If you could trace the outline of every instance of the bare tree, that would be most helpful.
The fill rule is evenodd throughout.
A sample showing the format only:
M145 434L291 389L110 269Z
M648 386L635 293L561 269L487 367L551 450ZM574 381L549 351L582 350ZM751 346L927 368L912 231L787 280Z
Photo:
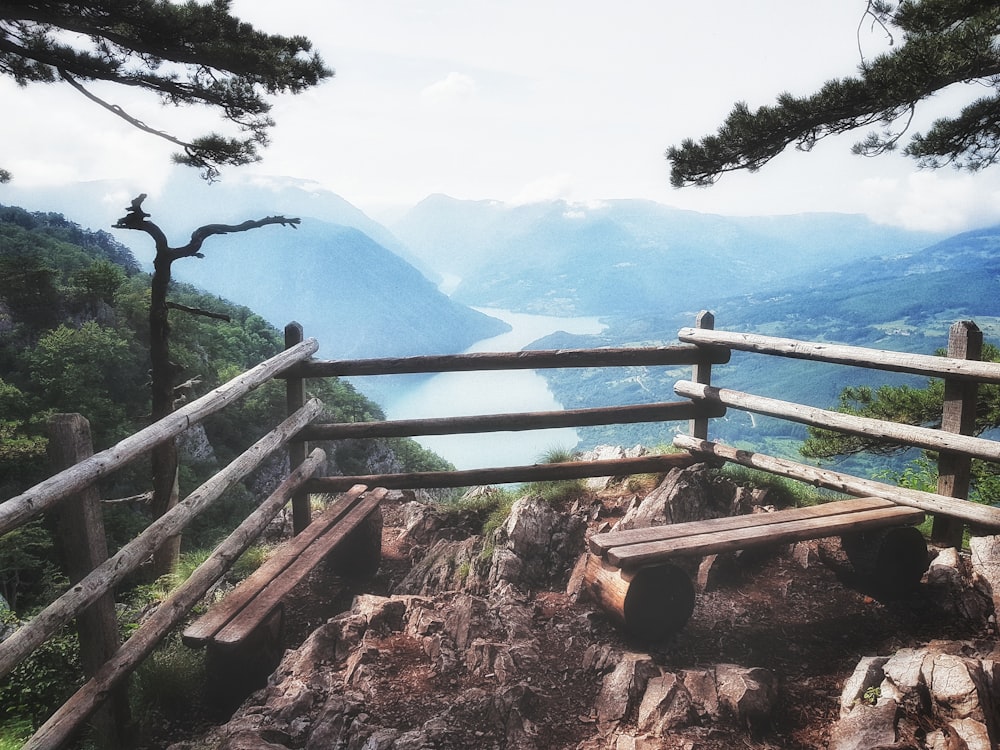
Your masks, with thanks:
M152 412L152 421L168 416L175 408L175 382L181 368L170 359L169 339L170 329L168 312L172 308L199 315L203 312L170 304L167 298L171 277L172 263L179 258L204 257L200 249L209 236L242 232L273 224L296 228L301 219L272 216L235 225L209 224L195 230L187 244L176 248L170 247L165 234L158 225L149 220L150 215L141 208L147 194L141 194L132 201L125 216L117 221L115 228L144 231L153 238L155 245L154 270L151 283L151 297L149 314ZM154 517L160 516L178 503L178 460L175 442L171 439L152 452L152 471L153 499L151 505ZM180 547L180 535L167 541L154 555L154 574L158 576L171 572L177 561Z

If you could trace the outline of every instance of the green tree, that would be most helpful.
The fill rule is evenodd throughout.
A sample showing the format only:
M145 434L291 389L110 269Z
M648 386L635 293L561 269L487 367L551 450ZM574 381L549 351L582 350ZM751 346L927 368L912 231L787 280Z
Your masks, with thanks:
M61 81L140 130L168 140L181 148L174 161L199 168L208 180L216 178L222 165L241 165L259 160L258 147L267 146L269 128L273 126L268 98L279 93L299 93L333 75L305 37L266 34L230 14L230 0L176 3L165 0L133 0L109 3L103 0L7 0L0 5L0 72L13 78L20 85ZM197 104L217 110L241 135L234 137L216 133L185 139L153 128L93 92L87 85L96 82L108 82L152 92L168 105ZM10 180L10 172L0 169L0 183Z
M44 335L34 348L24 354L37 401L36 412L78 412L85 415L91 423L97 443L107 442L120 435L127 422L126 405L137 401L136 394L137 385L142 383L128 341L115 331L89 320L78 329L62 325Z
M823 137L873 126L878 127L852 148L856 154L873 155L896 149L919 103L955 83L977 83L985 93L954 116L937 119L925 133L914 133L902 151L923 166L936 168L948 164L975 172L996 162L1000 152L1000 47L995 43L1000 29L1000 5L990 0L907 0L898 3L870 0L864 12L892 40L891 51L861 62L857 75L827 81L816 93L803 97L780 93L775 104L752 111L746 102L738 102L717 133L696 141L690 138L667 151L673 186L710 185L726 172L746 169L754 172L792 144L807 152Z

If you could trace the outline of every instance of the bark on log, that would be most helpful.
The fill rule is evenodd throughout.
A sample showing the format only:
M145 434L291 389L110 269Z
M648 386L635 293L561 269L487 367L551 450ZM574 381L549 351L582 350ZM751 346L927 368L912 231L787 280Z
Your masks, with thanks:
M313 424L303 430L302 438L309 440L322 440L462 434L543 429L557 427L575 427L646 422L664 422L725 416L725 407L712 403L698 403L686 400L651 404L528 413L481 415L477 416L347 423Z
M868 532L842 537L842 547L860 579L862 587L870 586L873 592L880 596L891 598L909 593L918 585L929 564L927 543L917 527L907 526Z
M608 614L627 632L644 641L660 641L679 631L686 623L694 610L695 592L689 575L676 565L664 564L640 568L633 571L623 571L592 554L588 554L584 575L585 584L589 592Z
M960 453L992 462L1000 462L1000 442L928 428L845 414L728 389L706 386L686 381L678 381L674 387L676 393L689 398L710 400L739 409L842 432L924 448L929 450Z
M809 484L860 497L874 496L883 498L902 505L918 508L926 512L949 515L964 519L970 523L990 529L1000 529L1000 509L964 500L894 486L763 454L737 449L713 442L694 440L688 436L678 435L673 440L675 446L694 452L799 480Z
M299 412L286 420L166 514L153 522L138 536L0 644L0 678L81 611L109 591L146 560L165 538L180 531L224 492L251 472L269 455L282 446L306 424L322 411L322 403L314 398Z
M636 458L550 464L443 472L425 472L316 478L307 483L306 490L317 493L345 491L355 484L361 484L396 489L462 487L521 482L544 481L666 472L674 468L683 468L706 460L686 453L677 453Z
M731 356L726 349L700 347L685 345L660 347L545 350L532 350L516 352L489 352L449 355L426 355L401 358L381 358L350 360L320 360L305 362L288 372L288 377L318 377L430 373L530 369L543 369L591 367L670 366L704 363L726 364Z
M137 458L159 443L170 439L246 394L295 364L311 356L319 348L315 339L308 339L299 346L285 351L245 372L202 397L179 409L166 418L143 429L108 449L95 454L71 468L45 480L23 493L0 504L0 534L16 528L55 504L64 497L75 492Z
M803 359L942 378L971 379L979 382L1000 384L1000 363L995 363L882 350L851 346L826 344L752 334L705 330L693 328L681 328L677 337L684 342L728 347L732 349Z

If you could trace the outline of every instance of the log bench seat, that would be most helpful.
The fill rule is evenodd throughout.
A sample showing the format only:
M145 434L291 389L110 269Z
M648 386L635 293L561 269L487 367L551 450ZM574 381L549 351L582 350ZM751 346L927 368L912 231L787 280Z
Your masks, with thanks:
M681 558L701 557L767 545L786 544L803 540L842 536L846 552L855 551L852 562L874 577L873 586L890 590L909 588L917 584L927 565L927 547L922 535L913 526L924 521L923 511L873 497L849 499L778 511L595 534L589 539L589 552L584 575L586 584L597 601L629 632L645 639L660 639L682 628L694 610L694 588L686 571L671 562Z
M380 503L388 492L382 488L369 489L364 485L356 485L336 499L300 533L282 544L258 569L184 630L181 640L191 648L208 647L209 673L219 666L232 677L237 673L269 673L282 653L283 609L282 601L312 570L325 561L333 566L336 573L354 579L374 575L381 561L381 537L382 521Z

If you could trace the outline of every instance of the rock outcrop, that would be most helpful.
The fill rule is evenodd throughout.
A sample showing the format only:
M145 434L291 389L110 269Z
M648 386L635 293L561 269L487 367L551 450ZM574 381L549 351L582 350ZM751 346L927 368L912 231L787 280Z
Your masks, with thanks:
M705 604L695 635L650 647L629 643L586 596L571 573L585 547L585 534L604 521L591 497L561 509L529 493L515 502L506 521L485 537L476 532L483 518L440 511L429 504L402 501L386 517L395 522L391 544L408 564L387 592L356 596L350 609L325 622L297 648L288 651L270 679L229 720L193 742L174 745L174 750L257 750L343 748L350 750L403 750L463 748L537 750L718 750L762 738L762 746L778 746L768 740L801 687L787 677L799 674L790 655L806 658L821 640L797 651L788 633L826 626L808 615L836 585L815 542L782 549L782 577L754 589L761 606L738 592L758 570L738 558L706 571ZM974 640L942 641L866 656L835 689L842 689L839 708L820 690L832 718L799 746L828 747L832 750L991 748L1000 735L1000 647ZM657 487L625 509L619 528L751 511L764 500L698 467L670 472ZM922 590L941 600L939 614L976 632L991 633L993 580L985 550L973 571L966 558L946 552L929 568ZM850 602L866 618L878 604L864 595L839 593L837 602ZM800 589L792 577L797 572L823 581L814 589ZM803 623L792 617L793 602L806 604ZM732 649L726 640L743 638L754 647ZM781 653L781 664L760 651L761 647ZM822 631L829 640L842 637L835 626ZM788 612L764 602L774 596ZM771 633L771 619L783 629Z

